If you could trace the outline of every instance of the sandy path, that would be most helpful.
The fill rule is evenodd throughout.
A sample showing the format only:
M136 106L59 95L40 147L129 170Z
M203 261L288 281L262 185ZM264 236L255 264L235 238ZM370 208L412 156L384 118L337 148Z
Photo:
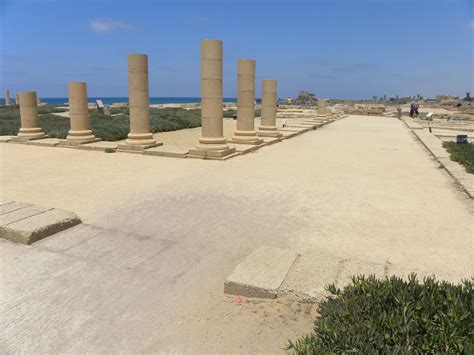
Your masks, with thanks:
M0 331L5 351L48 352L160 351L183 353L278 353L287 339L299 333L310 331L314 308L287 300L238 302L222 293L224 280L241 260L261 244L297 250L303 253L316 250L327 254L376 262L388 262L404 271L416 269L434 273L454 281L472 275L473 204L455 186L450 178L435 162L401 122L393 118L353 116L295 138L225 162L175 159L7 144L0 145L1 167L1 198L44 204L77 212L86 223L145 236L136 244L124 239L103 247L98 258L76 258L66 252L52 252L38 246L25 247L0 241L3 285L0 313L5 325ZM121 266L119 258L108 264L104 261L117 254L137 258L141 263L129 268ZM148 258L149 245L164 239L170 246Z

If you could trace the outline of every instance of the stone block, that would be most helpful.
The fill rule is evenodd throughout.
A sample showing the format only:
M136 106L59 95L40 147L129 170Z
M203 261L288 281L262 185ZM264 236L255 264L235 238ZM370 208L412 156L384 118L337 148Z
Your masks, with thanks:
M277 143L281 141L281 139L280 137L274 138L276 137L262 137L265 144L266 145L271 145Z
M302 300L312 302L319 301L329 293L324 289L327 285L335 282L337 278L338 272L340 267L341 259L335 257L321 252L312 252L299 256L291 268L280 290L279 295L286 295L290 294Z
M156 143L144 145L137 145L122 143L118 144L117 151L121 152L138 153L142 153L146 150L152 148L153 148L164 145L160 142L156 142Z
M229 144L228 143L229 147L234 148L236 152L242 154L246 154L257 150L266 145L265 143L258 145L238 144Z
M6 135L4 136L0 136L0 143L7 143L11 141L14 136L10 136Z
M116 150L118 146L118 142L101 141L99 142L83 144L76 147L79 149L92 150L105 151L106 149L115 150Z
M22 220L26 218L31 217L44 212L52 209L52 208L36 205L28 205L30 206L25 206L0 215L0 226L4 226L17 221Z
M60 142L60 140L56 138L43 138L45 139L41 139L29 140L25 142L25 143L29 145L35 145L42 146L53 147L57 146Z
M145 155L166 156L167 157L186 158L187 154L189 153L189 149L171 145L164 145L160 146L144 150L143 153Z
M26 244L31 244L38 240L49 236L53 234L71 227L82 222L76 214L66 211L55 209L49 209L49 210L20 219L4 225L0 225L0 237L6 239L16 242ZM3 217L9 215L4 213ZM16 211L11 212L15 213Z
M240 295L248 297L267 298L276 298L279 290L290 268L296 259L298 255L295 251L265 246L261 246L255 250L239 264L225 282L224 288L224 292L228 294Z
M0 215L6 214L16 210L24 208L28 206L31 206L31 204L21 202L11 201L3 201L1 202L0 203Z

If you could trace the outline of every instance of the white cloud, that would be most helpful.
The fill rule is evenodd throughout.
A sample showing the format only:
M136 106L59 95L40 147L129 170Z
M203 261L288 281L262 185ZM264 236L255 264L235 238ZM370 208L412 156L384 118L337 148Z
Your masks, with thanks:
M139 30L139 28L125 22L107 19L94 19L89 22L89 26L94 32L101 33L116 31L118 30L133 31Z

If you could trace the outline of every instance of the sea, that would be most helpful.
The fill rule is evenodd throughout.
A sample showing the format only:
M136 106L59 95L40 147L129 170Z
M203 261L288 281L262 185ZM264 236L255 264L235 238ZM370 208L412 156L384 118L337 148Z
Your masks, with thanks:
M179 104L198 103L202 102L200 97L149 97L150 104ZM88 97L88 102L93 102L100 99L104 104L109 105L113 103L128 103L128 97ZM52 105L60 105L68 103L68 97L63 97L49 98L41 97L41 102L43 102ZM224 102L236 102L236 98L224 98Z

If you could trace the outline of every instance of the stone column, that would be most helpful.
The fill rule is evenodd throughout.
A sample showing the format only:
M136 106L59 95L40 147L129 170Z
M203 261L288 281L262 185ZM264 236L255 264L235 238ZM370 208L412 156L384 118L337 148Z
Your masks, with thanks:
M226 143L223 133L223 103L222 82L223 78L222 71L223 66L222 62L223 58L223 42L219 40L203 40L201 43L200 53L201 67L201 107L202 135L195 149L190 150L190 154L200 156L214 158L221 158L226 156L235 152L235 148L230 148Z
M15 105L19 105L19 95L18 92L15 96Z
M318 99L318 114L321 115L327 115L326 102L326 100L324 99Z
M281 137L282 135L277 129L276 122L277 100L277 80L262 80L262 92L261 115L261 123L258 134L259 136L268 137Z
M70 111L70 129L66 141L72 144L83 144L97 141L96 137L94 136L89 128L89 121L87 97L87 85L83 82L70 82L68 85L69 105Z
M39 121L37 103L37 99L36 92L20 92L19 97L20 107L21 127L19 132L15 140L18 141L25 141L37 139L46 138L46 136L42 129L39 126Z
M130 132L125 143L118 146L119 150L141 150L161 145L161 143L157 143L150 131L149 102L148 71L148 56L144 54L130 54L128 57L128 84L129 100L130 122Z
M10 106L11 105L10 94L8 89L4 91L5 99L5 104L6 106Z
M262 139L258 137L254 128L255 110L254 104L255 100L255 60L238 60L237 94L237 127L230 142L235 143L257 145L263 143Z

